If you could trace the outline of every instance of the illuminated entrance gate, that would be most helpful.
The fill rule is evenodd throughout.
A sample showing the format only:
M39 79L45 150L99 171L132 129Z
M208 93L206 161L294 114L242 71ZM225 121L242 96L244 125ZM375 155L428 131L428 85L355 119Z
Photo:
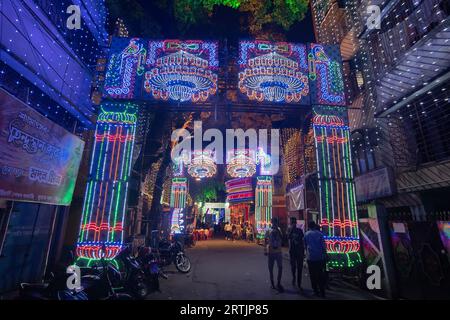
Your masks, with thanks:
M92 157L90 175L86 191L77 251L80 257L89 259L114 258L123 246L123 223L125 219L128 179L131 166L136 124L136 105L130 104L129 100L145 102L150 109L154 105L171 109L204 111L213 106L223 106L228 112L240 111L238 105L251 105L250 112L264 112L265 108L302 109L313 112L312 125L315 144L320 197L320 223L326 236L327 249L331 259L329 266L337 268L352 267L359 263L359 235L355 202L347 114L345 107L344 88L339 47L334 45L303 44L261 41L243 41L239 43L238 61L239 69L236 78L229 78L224 81L237 81L238 94L232 99L218 86L219 67L228 68L228 65L219 66L219 46L217 42L193 40L172 40L158 41L135 38L113 38L106 74L104 90L105 94L98 120ZM255 205L256 228L261 235L270 227L273 186L272 173L263 169L268 162L267 150L236 150L227 161L227 174L233 178L247 178L256 175L256 182L251 194L246 195ZM183 198L187 193L187 184L181 176L173 179L171 204L174 232L182 232L181 222L185 216ZM215 162L201 150L197 150L187 163L179 163L177 167L187 166L189 174L198 178L208 178L216 173ZM257 172L256 165L264 170Z

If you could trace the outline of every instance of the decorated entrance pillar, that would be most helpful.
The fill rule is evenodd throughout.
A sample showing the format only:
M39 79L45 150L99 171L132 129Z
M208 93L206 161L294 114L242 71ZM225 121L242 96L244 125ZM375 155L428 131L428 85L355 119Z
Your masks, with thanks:
M103 103L97 121L88 179L82 212L82 216L76 250L78 257L82 259L97 260L103 258L109 260L114 258L122 248L123 242L123 225L126 208L128 185L131 168L137 118L136 114L137 110L136 105L129 103Z
M349 268L357 266L362 261L359 252L360 243L353 174L351 158L349 127L346 123L346 110L333 108L316 108L312 123L315 142L317 165L317 175L319 183L320 197L320 224L325 235L325 241L330 259L329 268Z

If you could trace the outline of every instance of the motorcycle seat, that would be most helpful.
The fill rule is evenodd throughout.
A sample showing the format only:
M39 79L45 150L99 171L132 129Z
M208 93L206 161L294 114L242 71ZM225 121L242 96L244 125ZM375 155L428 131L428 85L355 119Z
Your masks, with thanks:
M36 289L43 290L48 288L49 284L47 283L21 283L20 285L22 289L26 290L29 289Z

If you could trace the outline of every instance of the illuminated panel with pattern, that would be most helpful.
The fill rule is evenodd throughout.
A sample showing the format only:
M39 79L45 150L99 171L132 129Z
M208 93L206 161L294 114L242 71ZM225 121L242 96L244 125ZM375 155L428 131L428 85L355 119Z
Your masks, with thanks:
M218 46L216 42L189 40L184 41L178 40L167 40L163 41L149 41L149 50L146 64L149 70L145 72L144 88L145 90L144 96L149 96L158 100L167 100L183 102L187 101L196 102L204 102L217 91Z
M307 52L306 45L282 42L254 41L241 41L239 45L239 65L240 69L238 83L239 90L249 100L258 102L283 103L309 104L309 94Z
M346 123L345 110L336 110L336 107L314 109L315 114L312 122L314 134L320 195L320 224L326 237L327 251L330 257L329 266L335 268L353 267L361 263L359 251L359 232L351 157L349 128Z
M217 73L219 65L217 42L196 40L148 40L137 38L116 38L112 41L109 60L106 71L104 91L104 97L115 99L128 99L199 103L206 102L217 93Z
M79 258L92 260L107 259L113 259L121 250L123 242L123 226L126 204L128 185L135 137L137 117L136 113L137 107L132 104L105 104L101 104L101 111L98 117L95 134L95 140L92 153L89 174L82 212L82 216L76 252Z
M106 71L104 88L105 96L116 99L135 99L139 94L139 80L145 72L145 63L147 51L145 41L138 38L113 38L110 50L110 56Z
M254 199L254 194L252 184L252 178L246 177L248 178L237 178L226 181L225 184L227 195L227 202L232 203L249 202Z
M330 45L310 44L309 47L308 59L310 86L311 102L313 104L340 106L345 105L345 95L343 75L339 46L335 45Z

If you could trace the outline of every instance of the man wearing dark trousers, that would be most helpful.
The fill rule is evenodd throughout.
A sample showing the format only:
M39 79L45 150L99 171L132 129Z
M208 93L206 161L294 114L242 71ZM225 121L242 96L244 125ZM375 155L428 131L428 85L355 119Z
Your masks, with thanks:
M309 229L305 235L305 243L306 247L308 268L310 273L311 285L314 291L317 296L325 297L325 270L327 257L325 240L323 235L320 231L319 227L314 221L310 221L308 225Z
M304 255L304 235L302 229L297 227L297 220L295 217L291 217L290 222L290 226L288 234L289 246L289 251L291 267L292 275L292 283L294 287L297 285L300 291L303 292L302 286L302 275Z
M273 217L271 221L272 225L271 230L268 231L265 239L266 243L265 254L268 255L268 265L271 284L273 289L277 289L280 293L285 291L281 284L282 272L282 248L281 250L282 242L282 234L280 229L278 225L278 219ZM273 276L273 271L275 262L277 265L278 270L277 281L277 286L275 287Z

